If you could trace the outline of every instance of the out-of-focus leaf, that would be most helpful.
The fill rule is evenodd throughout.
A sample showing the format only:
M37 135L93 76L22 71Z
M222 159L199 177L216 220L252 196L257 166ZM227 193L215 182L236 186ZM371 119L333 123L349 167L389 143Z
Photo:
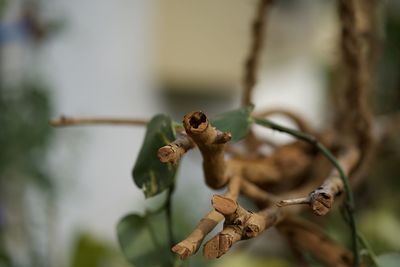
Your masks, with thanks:
M251 125L253 121L251 117L251 113L254 108L253 104L245 107L235 110L224 113L219 115L211 121L211 124L218 129L225 132L231 132L232 136L232 142L236 142L240 140L245 137L248 133Z
M149 266L156 267L168 267L173 266L174 256L170 251L166 226L162 217L163 213L155 213L142 216L135 214L127 215L126 217L122 218L117 227L117 231L119 243L124 254L128 261L137 267L145 267Z
M171 120L168 116L160 114L155 116L149 123L147 127L146 135L132 173L136 185L142 189L146 198L151 197L160 193L171 186L174 182L177 166L170 163L161 163L157 156L158 149L175 140L175 132Z
M400 254L398 253L389 253L387 254L383 254L377 257L378 262L380 267L396 267L400 266Z
M71 267L102 267L106 266L121 267L129 267L128 263L124 260L123 256L119 253L112 247L108 244L87 233L82 233L78 235L71 261Z
M0 15L3 15L3 12L5 9L7 2L6 0L0 0Z
M360 214L359 227L361 232L365 233L366 238L368 239L373 246L375 251L379 254L383 253L387 251L400 251L400 241L397 235L392 234L400 232L400 223L396 215L395 209L390 209L390 204L386 205L382 204L381 208L376 208L369 211L365 211Z
M42 161L46 157L47 149L51 141L52 131L48 124L51 112L51 104L50 97L45 85L34 81L23 83L20 87L3 88L0 94L0 171L1 177L5 177L12 173L14 179L23 180L28 183L32 182L39 186L44 192L53 193L53 185L51 179L48 177L46 168Z
M0 247L0 267L11 267L13 266L8 256L4 250Z

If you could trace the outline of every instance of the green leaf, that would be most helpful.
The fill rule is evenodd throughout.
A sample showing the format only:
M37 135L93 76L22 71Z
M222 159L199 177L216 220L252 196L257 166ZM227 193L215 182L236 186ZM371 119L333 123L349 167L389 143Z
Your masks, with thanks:
M146 135L134 167L132 174L136 185L143 190L146 198L154 196L171 187L174 183L177 166L170 163L161 163L157 156L158 149L175 140L175 132L171 120L168 116L160 114L155 116L149 123L147 127Z
M250 127L253 122L251 115L251 113L254 109L254 105L250 105L245 107L235 110L224 113L219 115L211 121L211 124L218 129L225 132L231 132L232 136L232 142L236 142L240 140L245 137L249 133Z
M137 267L145 267L149 266L156 267L168 267L173 266L175 257L170 250L165 220L164 217L164 213L151 213L144 216L133 214L128 215L121 220L118 224L117 229L118 238L120 246L125 256L130 263Z
M389 253L387 254L383 254L377 257L377 260L379 264L379 267L396 267L400 266L400 253Z

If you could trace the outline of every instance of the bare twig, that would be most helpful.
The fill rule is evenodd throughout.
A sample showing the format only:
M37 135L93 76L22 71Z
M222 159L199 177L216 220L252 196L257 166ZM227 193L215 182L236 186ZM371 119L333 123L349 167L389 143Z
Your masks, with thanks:
M225 147L227 142L231 139L231 133L224 133L212 127L207 117L203 112L195 111L196 112L191 112L185 115L183 120L183 124L187 134L197 145L202 154L203 160L203 167L206 183L210 188L217 189L222 188L228 180L227 165L224 158Z
M182 260L183 260L197 252L200 246L206 235L214 229L219 222L223 220L224 216L216 210L212 210L203 218L200 221L196 227L189 236L180 242L172 248L172 251L178 254ZM235 199L238 197L240 184L240 176L234 176L229 180L228 189L225 195L231 199Z
M126 118L126 119L119 118L97 117L71 117L61 116L60 118L51 120L50 123L53 126L64 126L87 125L104 125L102 124L109 125L107 124L114 125L134 125L143 126L147 125L148 121L147 119Z
M323 184L317 189L310 193L308 197L294 199L282 200L277 203L278 206L284 206L300 204L308 204L316 215L322 216L329 212L333 204L335 196L340 195L344 189L344 185L337 170L334 168L330 175L325 180ZM353 148L348 150L341 156L339 156L338 161L342 167L345 173L349 174L354 166L358 161L359 157L359 153L357 149Z
M243 93L242 103L244 107L245 106L251 104L251 98L252 92L256 83L256 79L258 68L258 64L262 47L264 42L265 22L267 20L268 10L273 0L260 0L259 4L254 20L252 27L252 41L248 57L246 61L245 70Z
M206 235L210 232L216 227L218 223L222 221L224 217L218 211L212 210L204 217L200 221L193 231L183 240L171 248L173 252L178 254L182 260L184 260L195 253L196 253L200 246Z
M253 213L248 211L242 207L235 201L227 197L215 195L212 202L214 208L225 216L225 220L224 227L222 231L206 243L203 250L204 256L209 259L218 258L227 252L231 248L233 244L239 241L255 237L265 230L275 225L284 218L283 214L279 208L275 207L267 208L257 213Z
M161 162L168 163L166 162L173 163L177 163L184 154L189 150L195 147L195 144L191 138L186 135L186 133L178 133L177 138L175 141L163 147L161 147L158 151L158 158L159 158Z

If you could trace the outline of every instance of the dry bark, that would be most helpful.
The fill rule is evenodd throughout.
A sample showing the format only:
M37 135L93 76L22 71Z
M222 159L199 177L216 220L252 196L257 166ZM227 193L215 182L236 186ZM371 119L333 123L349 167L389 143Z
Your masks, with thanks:
M192 139L187 136L186 133L180 133L177 135L177 139L173 142L165 146L160 148L158 151L158 157L161 162L165 163L169 162L170 163L177 163L186 152L191 149L195 147L195 144Z
M212 127L206 115L200 111L195 111L189 113L184 116L183 123L186 133L197 145L203 157L203 172L204 170L206 184L213 189L219 189L223 187L228 180L227 165L224 156L224 152L226 144L231 138L231 133L222 132Z
M210 232L216 227L218 223L222 221L224 217L221 213L213 209L206 216L202 218L198 224L189 236L177 244L172 248L172 251L178 254L182 260L183 260L197 252L200 246L206 235ZM224 194L231 199L236 199L238 196L240 188L240 176L235 176L230 179L228 186L228 191Z
M283 219L283 214L278 207L273 207L267 208L259 212L255 213L248 211L242 207L235 201L227 197L216 195L213 198L212 202L214 209L221 213L225 218L224 227L222 231L206 243L203 250L204 256L208 259L218 258L224 254L238 241L256 237L257 236L266 229L274 225Z

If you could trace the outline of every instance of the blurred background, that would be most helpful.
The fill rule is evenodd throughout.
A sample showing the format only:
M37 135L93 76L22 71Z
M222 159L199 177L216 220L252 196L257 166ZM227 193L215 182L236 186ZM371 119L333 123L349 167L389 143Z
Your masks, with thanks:
M146 131L143 127L101 126L88 126L54 129L48 125L49 119L62 115L149 118L158 113L170 114L178 122L187 111L200 109L211 116L239 106L243 67L250 41L250 24L257 5L256 0L113 0L0 0L1 23L0 32L0 267L66 267L129 266L118 247L116 225L120 218L131 212L142 212L156 200L145 201L143 194L132 182L131 171ZM334 1L284 0L275 2L269 18L265 48L254 98L256 109L286 107L299 113L317 129L323 128L330 120L332 73L340 58L338 47L338 23ZM357 190L359 224L376 252L400 251L400 209L397 204L400 200L400 138L395 135L386 141L363 184ZM376 89L373 93L375 114L382 115L400 111L400 3L396 0L385 0L379 6L381 48ZM185 216L176 216L178 238L185 236L209 209L212 192L203 182L199 152L191 151L183 160L179 171L177 189L174 198L174 212ZM214 262L205 262L199 254L189 260L190 266L291 266L290 252L284 250L285 242L272 229L256 240L242 243L235 251ZM328 226L333 238L340 241L346 238L347 231L337 212L333 212ZM197 200L193 203L183 201L188 194ZM274 133L280 142L287 141Z

